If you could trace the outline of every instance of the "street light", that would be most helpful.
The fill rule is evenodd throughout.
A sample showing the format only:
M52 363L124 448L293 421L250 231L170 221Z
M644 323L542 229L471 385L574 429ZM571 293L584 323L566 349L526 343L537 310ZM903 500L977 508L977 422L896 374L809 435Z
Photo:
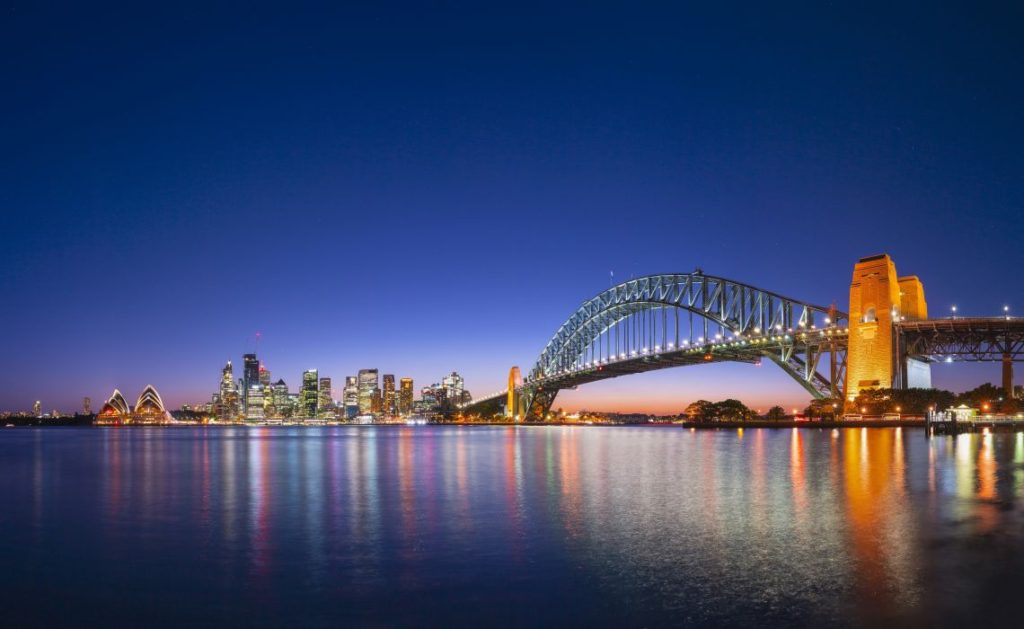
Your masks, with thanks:
M956 317L957 307L958 306L954 305L951 307L952 317L954 318Z

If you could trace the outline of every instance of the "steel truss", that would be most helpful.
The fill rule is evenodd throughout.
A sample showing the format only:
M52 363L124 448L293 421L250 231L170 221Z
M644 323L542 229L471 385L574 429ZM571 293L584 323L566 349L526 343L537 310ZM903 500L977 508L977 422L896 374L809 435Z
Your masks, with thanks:
M682 365L727 361L758 363L766 357L779 366L816 398L841 398L845 374L846 313L788 298L745 284L697 272L685 274L653 275L622 282L587 301L554 333L523 386L524 405L533 419L545 416L558 390L601 379ZM828 354L828 371L819 373L821 358ZM681 320L685 319L685 335L680 335Z
M945 360L971 362L997 362L1007 358L1014 361L1024 361L1024 319L1003 317L993 318L972 318L940 319L897 323L895 330L902 353L905 357L934 362Z

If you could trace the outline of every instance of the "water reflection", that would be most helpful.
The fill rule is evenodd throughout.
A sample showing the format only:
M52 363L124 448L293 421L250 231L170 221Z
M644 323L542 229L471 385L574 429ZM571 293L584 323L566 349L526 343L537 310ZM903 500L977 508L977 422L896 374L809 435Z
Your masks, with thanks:
M437 622L471 624L484 622L665 624L670 623L948 623L997 617L1005 605L999 597L1024 563L1019 497L1024 489L1024 433L929 438L913 429L683 431L670 428L396 428L15 430L0 437L1 542L13 571L0 598L14 621L48 619L42 592L68 591L67 608L98 622L121 618L114 611L160 625L229 618L241 623L284 624L311 614L312 624ZM188 605L156 604L145 592L173 592ZM109 583L124 584L115 602ZM111 612L96 611L97 601L109 602Z

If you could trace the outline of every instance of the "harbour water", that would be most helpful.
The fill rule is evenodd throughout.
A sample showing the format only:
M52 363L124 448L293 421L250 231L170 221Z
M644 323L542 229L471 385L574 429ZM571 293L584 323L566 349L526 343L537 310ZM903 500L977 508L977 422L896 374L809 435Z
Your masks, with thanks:
M1015 624L1024 565L1024 434L971 434L927 439L922 429L688 430L672 427L427 427L7 429L0 431L0 601L7 626L117 623L136 626L227 625L512 625L731 626L915 624L924 625Z

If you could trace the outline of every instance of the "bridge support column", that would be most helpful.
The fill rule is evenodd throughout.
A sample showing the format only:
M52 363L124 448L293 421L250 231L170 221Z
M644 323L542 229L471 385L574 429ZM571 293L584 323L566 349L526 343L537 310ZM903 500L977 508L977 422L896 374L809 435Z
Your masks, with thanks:
M847 408L862 390L884 388L930 387L930 367L926 364L909 364L895 327L901 321L927 318L927 310L923 286L916 276L898 277L893 260L887 255L883 254L860 259L855 266L850 288L849 331L845 393Z
M1002 385L1007 399L1014 399L1013 380L1013 366L1012 355L1008 353L1004 353L1002 357Z

